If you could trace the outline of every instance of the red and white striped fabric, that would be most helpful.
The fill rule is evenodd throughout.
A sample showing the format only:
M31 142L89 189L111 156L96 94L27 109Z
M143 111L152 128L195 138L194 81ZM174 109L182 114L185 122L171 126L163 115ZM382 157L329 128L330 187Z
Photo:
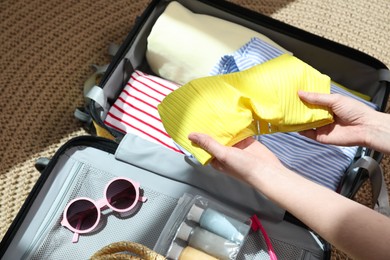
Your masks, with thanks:
M125 133L132 133L152 142L160 144L177 152L183 153L177 147L164 128L157 109L157 105L162 101L164 97L179 87L179 85L164 79L144 73L136 69L131 76L127 84L118 98L110 109L104 122L108 126Z

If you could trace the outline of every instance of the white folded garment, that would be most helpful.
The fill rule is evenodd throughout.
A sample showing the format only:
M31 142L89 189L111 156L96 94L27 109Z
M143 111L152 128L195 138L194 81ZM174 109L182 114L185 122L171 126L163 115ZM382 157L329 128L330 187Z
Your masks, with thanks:
M252 38L257 37L287 53L290 53L265 36L257 32L240 25L207 15L194 13L187 9L177 2L173 0L166 8L154 25L148 38L146 58L153 72L161 77L175 82L179 84L184 84L193 79L210 75L210 72L221 57L227 53L232 53L238 49Z

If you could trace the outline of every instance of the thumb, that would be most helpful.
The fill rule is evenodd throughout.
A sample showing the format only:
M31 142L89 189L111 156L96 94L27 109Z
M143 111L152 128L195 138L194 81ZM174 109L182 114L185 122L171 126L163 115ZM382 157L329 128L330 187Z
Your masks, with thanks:
M190 133L188 137L190 141L191 141L200 147L208 152L212 155L218 154L223 151L224 146L219 143L211 137L208 135L200 133Z
M302 90L298 91L298 96L299 94L300 99L311 104L324 106L331 107L334 102L334 96L333 96L330 94L324 94L318 93L301 91Z

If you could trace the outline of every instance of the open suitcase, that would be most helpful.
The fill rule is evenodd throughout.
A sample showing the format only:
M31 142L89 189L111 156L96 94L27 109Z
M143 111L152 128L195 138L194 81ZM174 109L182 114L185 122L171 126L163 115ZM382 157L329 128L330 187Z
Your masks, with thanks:
M267 37L295 56L322 72L330 76L333 81L346 87L355 95L363 96L370 101L370 105L381 111L385 110L389 94L389 70L383 63L366 54L320 37L225 1L214 1L210 3L206 1L178 1L192 12L220 18L253 30ZM153 122L148 121L140 124L133 119L115 124L115 121L120 121L128 116L143 120L132 108L127 108L117 100L123 98L123 92L127 91L126 86L132 85L132 78L137 77L144 78L138 73L146 73L155 76L156 67L152 68L148 63L148 38L155 25L156 21L163 12L165 7L171 1L153 1L138 21L118 51L98 86L93 87L87 95L90 100L87 109L88 113L92 119L93 126L98 136L102 136L119 141L127 133L131 133L145 137L150 141L160 143L175 150L174 144L159 137L159 133L154 132L148 124ZM352 162L347 162L335 176L330 171L334 182L328 186L343 195L352 198L364 182L370 177L373 185L373 202L376 203L378 198L386 205L387 201L383 186L381 170L378 165L382 157L381 153L361 148L349 152ZM287 164L293 164L302 157L294 158L294 152L290 152ZM131 114L121 113L115 115L117 104L123 109L129 109ZM333 162L330 160L325 164L330 170L338 159L337 155ZM321 157L331 157L335 155L320 152L314 156ZM310 171L316 171L316 168L309 168L303 175L310 178ZM269 143L264 142L269 148L275 147L277 141ZM276 148L271 150L278 156L282 151ZM327 186L326 180L314 180ZM292 145L289 150L297 150L297 146ZM334 92L346 94L346 91L335 90ZM157 126L159 132L164 131L162 127ZM176 68L175 72L180 73L180 68ZM194 49L194 53L199 54L199 50ZM311 160L301 162L311 164ZM300 168L292 168L299 173ZM327 175L317 169L317 173ZM174 37L174 29L170 36ZM148 108L141 112L149 112ZM288 142L296 142L295 138ZM182 47L186 50L191 47ZM169 76L169 72L163 72ZM168 60L167 55L163 58Z
M245 231L245 241L226 259L269 259L270 243L279 259L328 259L330 255L329 245L292 216L246 185L216 171L209 166L205 167L195 164L181 153L164 148L157 142L150 141L134 133L122 131L106 123L107 115L136 70L149 75L154 75L145 57L148 36L157 20L171 1L154 0L139 18L135 26L119 49L98 86L92 88L87 95L90 100L88 107L97 134L108 138L90 136L75 138L66 144L46 163L37 164L42 174L0 245L0 258L5 259L85 259L104 246L117 241L130 241L142 244L164 256L168 255L177 239L178 224L186 221L184 216L197 198L204 205L213 205L223 213L251 226L249 217L255 214L259 217L269 237L250 230ZM180 4L195 13L211 15L244 26L269 37L299 58L332 78L336 82L364 95L382 112L385 108L389 93L389 71L381 62L363 53L319 37L225 1L179 0ZM142 196L148 197L145 202L138 202L135 210L126 215L109 210L102 211L99 226L90 233L80 235L78 243L72 243L73 232L61 225L63 212L68 202L77 197L87 197L97 201L102 198L105 185L115 177L129 178L140 185ZM379 208L388 205L387 193L378 164L382 155L369 149L357 148L352 162L339 177L336 191L351 199L365 180L371 178L373 186L373 200L379 203Z

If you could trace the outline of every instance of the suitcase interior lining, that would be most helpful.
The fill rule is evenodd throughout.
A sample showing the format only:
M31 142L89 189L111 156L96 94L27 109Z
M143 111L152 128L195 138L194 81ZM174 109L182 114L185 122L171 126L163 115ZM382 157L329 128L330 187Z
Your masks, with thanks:
M67 257L73 259L85 259L90 257L92 253L109 243L118 240L137 241L149 247L153 247L177 202L178 198L185 192L206 195L201 191L187 185L165 178L129 164L116 160L114 156L98 149L87 147L76 147L63 154L57 162L55 167L48 177L12 241L7 251L12 253L12 257L6 254L4 259L24 259L30 250L32 259L63 259ZM102 198L105 184L112 178L118 176L124 176L139 182L144 193L148 200L142 204L136 213L125 218L109 210L104 210L101 219L102 224L98 230L88 234L80 235L79 242L75 244L71 242L73 233L60 225L63 211L67 203L75 197L84 196L89 197L95 200ZM33 240L38 235L38 246L29 249ZM46 226L50 230L42 231ZM128 228L123 228L125 223Z
M196 195L209 196L200 190L165 176L161 176L139 167L120 161L111 154L95 148L78 146L70 149L58 159L55 167L50 174L28 212L22 224L18 229L5 255L5 259L63 259L67 258L76 259L85 259L104 246L110 243L121 240L138 242L153 248L179 199L185 192ZM73 233L59 224L62 218L63 210L68 201L76 197L85 196L96 200L101 198L104 186L112 178L118 176L125 176L139 182L144 196L148 197L147 201L141 204L137 211L129 216L121 216L109 210L102 211L101 223L95 232L80 235L78 243L74 244L71 241ZM264 218L262 222L272 240L275 250L292 257L303 253L319 259L323 253L322 245L307 229L282 220L275 221L271 218ZM266 256L267 248L262 236L258 233L251 232L238 259L251 259ZM252 212L243 211L248 215Z

